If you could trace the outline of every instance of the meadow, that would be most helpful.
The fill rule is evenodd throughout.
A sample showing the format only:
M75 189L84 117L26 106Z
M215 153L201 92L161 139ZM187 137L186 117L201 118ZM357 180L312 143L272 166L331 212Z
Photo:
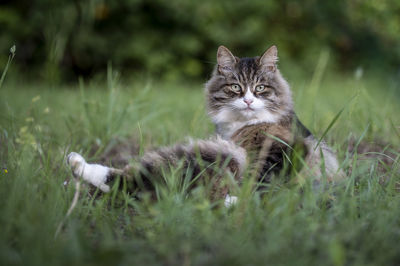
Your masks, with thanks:
M214 129L208 118L204 107L203 84L199 82L165 82L140 79L122 82L110 66L106 79L99 81L82 80L66 86L26 83L21 80L6 80L0 90L0 161L2 169L0 176L0 264L5 265L267 265L395 265L400 264L400 171L399 167L400 121L399 115L400 78L375 75L359 70L354 73L340 73L326 69L327 62L322 55L310 75L295 75L284 69L283 74L288 78L293 90L296 109L301 120L318 137L323 137L337 151L341 166L348 176L342 183L319 191L312 190L310 182L300 183L273 180L262 194L253 190L251 180L245 182L241 188L235 188L240 202L232 208L224 208L221 202L210 202L204 195L204 188L200 187L188 194L176 182L177 171L166 174L167 186L158 188L158 201L147 199L138 200L114 186L110 194L89 193L91 187L83 186L76 208L68 218L64 218L76 191L70 170L65 166L65 155L72 151L80 152L92 161L98 160L105 151L120 141L128 140L137 146L139 155L149 148L184 141L185 137L206 138L212 134ZM64 225L59 234L55 235L58 225L64 220Z

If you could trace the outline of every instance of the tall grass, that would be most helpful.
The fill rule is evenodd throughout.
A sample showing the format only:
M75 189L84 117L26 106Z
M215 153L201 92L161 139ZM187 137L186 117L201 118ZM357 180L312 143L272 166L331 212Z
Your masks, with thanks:
M158 188L158 202L145 197L139 201L129 195L125 190L117 191L117 183L109 194L88 194L89 187L85 187L77 206L58 237L53 238L57 227L67 211L74 193L74 184L62 185L65 180L71 178L71 174L64 164L65 153L73 150L81 152L95 161L102 151L117 138L134 137L143 149L182 141L185 136L206 137L214 131L205 113L201 85L136 83L125 85L119 82L110 65L106 85L97 85L81 80L78 86L54 89L43 86L35 86L7 84L0 92L0 162L7 171L0 174L0 229L0 260L2 265L22 265L120 264L155 265L159 264L180 265L263 265L267 264L310 265L391 265L400 263L398 243L400 239L400 195L398 191L400 177L398 144L400 119L396 117L399 81L392 87L378 79L368 78L360 79L340 76L314 77L311 89L316 96L309 100L307 88L300 92L296 87L301 81L291 81L299 115L318 137L324 136L338 151L341 164L348 177L343 183L325 190L315 191L310 183L301 184L274 179L262 193L253 190L251 180L246 180L237 193L240 202L232 208L224 208L207 200L205 187L198 188L187 195L177 181L177 168L165 174L167 185ZM352 153L346 148L352 140L358 146L371 141L382 141L380 153L386 148L391 151L389 160L383 161L382 156L365 158L365 154ZM302 107L316 105L311 111ZM356 99L348 104L351 97ZM345 107L338 118L339 111Z

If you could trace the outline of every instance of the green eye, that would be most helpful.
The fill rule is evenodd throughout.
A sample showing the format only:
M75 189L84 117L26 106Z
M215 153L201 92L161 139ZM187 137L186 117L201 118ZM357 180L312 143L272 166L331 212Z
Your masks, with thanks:
M263 92L264 91L266 87L263 85L258 85L257 87L256 85L255 91L258 92Z
M232 86L231 84L231 90L235 92L240 92L241 91L241 87L237 84L233 84Z

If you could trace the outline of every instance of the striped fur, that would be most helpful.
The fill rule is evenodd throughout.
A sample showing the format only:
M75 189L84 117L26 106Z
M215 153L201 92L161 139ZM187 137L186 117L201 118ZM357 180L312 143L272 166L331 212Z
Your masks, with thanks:
M102 165L88 165L80 155L71 152L68 161L75 175L81 176L87 181L107 191L109 187L105 184L116 175L122 175L136 188L147 190L154 189L155 184L165 182L162 178L162 171L172 167L182 166L184 170L182 180L192 180L200 176L195 183L206 181L212 183L213 187L211 198L216 199L227 198L229 205L232 199L228 194L228 188L223 178L230 174L236 181L240 181L246 169L263 180L268 181L270 176L281 171L284 165L284 153L289 154L293 146L300 147L307 165L299 173L307 178L313 176L318 180L325 172L331 181L341 175L336 157L333 151L323 142L316 148L317 141L307 128L300 122L294 112L291 91L288 85L277 68L277 50L274 45L260 57L248 58L237 58L226 48L222 46L218 49L217 58L218 63L211 78L206 85L206 93L208 112L217 129L217 136L206 140L190 140L186 143L161 148L146 153L134 163L126 166L123 170L109 168L105 169ZM323 159L325 168L320 168Z
M164 182L161 177L162 171L172 167L176 167L181 166L184 170L183 175L189 174L191 176L183 176L182 180L190 180L194 178L198 179L197 183L207 181L213 184L212 194L211 197L217 199L225 198L229 190L222 179L228 175L233 176L235 180L239 181L246 167L246 161L247 155L246 150L231 141L225 140L219 137L215 137L207 140L189 140L188 142L167 147L162 147L156 150L147 152L140 158L136 164L130 164L124 168L124 176L133 183L134 187L139 187L145 190L152 190L155 184Z
M218 64L215 68L212 77L205 85L208 112L216 127L217 133L225 139L235 139L239 136L246 138L248 143L252 143L254 134L262 135L266 133L271 135L280 136L289 141L288 145L301 145L304 149L307 166L302 172L304 176L313 176L318 180L325 171L330 181L341 175L335 153L323 142L316 150L317 141L307 128L299 121L294 111L292 97L290 88L277 67L277 49L274 45L266 51L262 56L250 58L239 58L235 56L225 47L221 46L218 50L217 55ZM258 169L268 169L272 161L281 167L282 152L287 152L286 148L267 138L264 144L258 146ZM256 89L261 86L267 88L260 92ZM322 160L324 160L325 170L321 171ZM275 167L273 172L279 171L280 167ZM267 151L269 146L269 156Z

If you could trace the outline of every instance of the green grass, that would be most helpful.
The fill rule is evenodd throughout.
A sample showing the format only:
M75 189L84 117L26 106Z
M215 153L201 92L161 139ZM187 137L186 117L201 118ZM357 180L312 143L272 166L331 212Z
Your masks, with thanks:
M204 138L213 133L213 127L205 114L202 84L172 84L135 82L123 85L118 83L109 74L108 85L83 83L79 85L55 88L39 85L5 83L0 90L0 163L9 170L0 174L0 264L5 265L97 265L158 265L269 265L392 265L400 263L400 195L397 190L400 180L399 153L392 149L400 144L399 92L400 82L387 79L367 78L356 80L352 77L337 75L320 78L317 72L315 78L289 80L293 88L296 110L303 121L318 138L326 132L325 138L338 152L340 161L349 177L342 184L324 191L314 192L308 183L301 186L277 181L271 183L264 194L253 193L247 181L238 193L241 201L233 209L217 208L206 199L202 186L187 196L171 181L169 186L160 189L158 202L147 200L138 201L123 192L117 193L115 189L109 194L92 197L85 186L76 207L59 236L55 238L55 231L67 212L74 194L74 185L63 186L64 180L72 177L64 162L64 155L71 151L82 152L93 162L115 138L134 137L143 149L182 141L187 136ZM384 165L386 172L377 171L381 158L364 159L362 155L348 154L346 146L353 140L363 143L377 141L390 145L393 165ZM343 111L336 121L333 120L342 108ZM174 181L174 173L165 176ZM88 152L99 149L95 154Z

